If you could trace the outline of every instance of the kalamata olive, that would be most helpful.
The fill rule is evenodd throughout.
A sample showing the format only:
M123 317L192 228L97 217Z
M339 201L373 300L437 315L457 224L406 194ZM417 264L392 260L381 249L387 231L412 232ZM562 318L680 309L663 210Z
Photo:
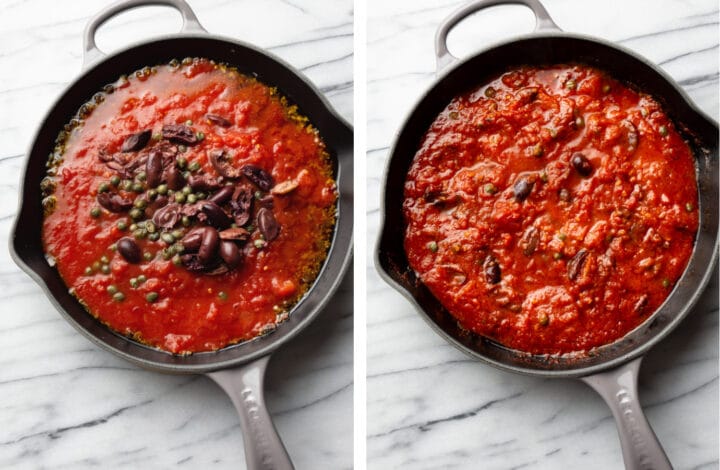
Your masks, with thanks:
M123 197L118 194L111 194L106 192L98 193L97 198L98 203L104 208L111 212L117 213L125 211L130 209L133 205L133 200L129 199Z
M126 137L121 147L121 152L131 152L140 150L146 146L150 139L152 131L150 130L145 130Z
M252 210L253 200L253 192L251 188L247 186L237 186L234 191L230 203L232 210L232 215L237 226L241 226L246 224L250 218Z
M176 143L188 145L193 145L197 143L198 139L193 129L185 125L179 124L181 125L165 125L162 129L162 137Z
M217 228L222 229L229 227L232 223L232 219L226 214L222 208L213 202L208 200L201 204L201 210L207 217L209 224Z
M124 259L130 263L136 264L140 262L142 258L142 253L140 248L135 241L131 238L127 237L122 237L116 244L117 250Z
M211 201L220 206L224 204L229 201L233 194L235 188L232 186L225 186L219 190L214 194L208 198L208 201Z
M200 247L202 240L204 232L207 228L204 227L193 230L180 240L184 248L184 252L189 253L194 253L198 251Z
M224 240L220 242L220 246L219 250L220 256L228 267L233 268L240 264L242 257L241 253L237 246L234 242Z
M270 174L258 166L248 164L242 167L241 171L250 181L263 191L270 191L274 184L274 180Z
M295 180L289 180L277 184L270 190L271 194L276 195L284 195L289 193L293 191L298 187L299 183Z
M235 227L220 231L219 234L221 240L229 240L238 242L242 242L247 241L250 237L250 233L243 228L239 227Z
M207 119L211 122L222 127L229 127L233 124L229 120L223 117L216 114L206 114L206 119Z
M513 188L516 201L521 202L525 200L529 195L533 187L533 183L528 181L526 178L521 178L517 180Z
M170 165L166 171L166 176L168 188L175 190L179 190L185 186L185 179L180 171L174 165Z
M208 158L216 171L225 178L234 179L241 177L241 172L238 168L234 168L227 160L227 152L219 149L215 149L208 152Z
M188 183L191 188L195 191L205 191L203 192L213 191L219 189L221 186L220 180L214 179L207 175L190 175L188 179Z
M146 180L148 187L153 188L159 185L161 182L163 166L162 161L163 157L161 152L156 150L152 150L149 155L146 164Z
M540 234L539 230L535 226L531 226L524 234L521 241L521 245L523 246L523 252L525 256L531 256L536 250L538 246L540 239Z
M271 210L264 207L258 211L257 218L257 226L267 242L275 239L279 235L280 227Z
M561 201L568 202L571 200L571 196L569 191L567 189L563 188L559 191L558 196Z
M586 177L592 173L593 169L591 162L581 153L577 152L571 157L571 163L573 167L581 176Z
M584 249L580 249L573 258L569 261L567 266L568 270L568 278L571 280L575 280L582 270L588 256L589 252Z
M209 265L216 254L218 249L220 239L217 230L211 227L206 227L203 232L200 246L198 252L198 260L204 264Z
M501 270L499 265L496 259L492 255L488 255L485 260L483 264L483 268L487 283L496 284L500 282L501 278Z

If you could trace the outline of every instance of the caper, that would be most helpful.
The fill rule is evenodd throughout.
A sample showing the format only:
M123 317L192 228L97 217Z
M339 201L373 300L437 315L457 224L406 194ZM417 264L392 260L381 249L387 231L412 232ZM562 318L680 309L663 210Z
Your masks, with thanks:
M136 175L136 179L139 181L143 182L146 181L147 177L147 173L145 171L141 171Z
M195 203L198 199L196 195L194 194L188 194L187 197L187 202L191 204Z
M566 84L565 82L565 87L571 90L573 90L576 88L577 84L575 80L571 78L572 79L567 80Z
M137 288L139 284L137 278L134 277L130 279L129 282L132 288Z
M117 251L117 245L118 244L114 243L109 246L109 249L114 252Z
M206 135L202 132L197 132L196 135L197 140L200 141L204 140L205 136Z
M134 220L138 220L142 218L144 214L143 210L142 210L138 208L134 208L129 211L129 213L130 217Z
M659 128L659 131L660 135L664 137L668 135L668 130L666 126L665 125L661 125Z
M107 192L110 188L110 184L106 182L102 182L98 187L98 192L103 193L103 192Z
M95 218L99 218L101 214L102 213L100 208L98 207L93 207L90 212L91 217Z
M220 291L218 294L218 298L219 298L224 301L225 300L227 300L228 296L228 294L224 291Z
M162 139L162 134L160 133L154 133L152 134L152 138L154 141L158 141Z
M133 236L137 239L142 239L146 238L148 234L146 230L144 229L138 228L133 232Z
M132 184L133 184L131 180L122 180L121 184L120 185L120 189L127 191L128 191L132 188Z
M171 232L170 232L175 239L181 239L184 233L183 231L179 229L176 229Z
M133 183L131 188L133 192L140 193L144 191L144 188L142 184L138 182L134 183Z
M253 243L256 249L262 249L266 244L266 242L264 240L260 239L256 239Z
M116 286L111 284L111 285L108 286L107 289L106 289L109 294L114 294L119 291L118 290Z
M491 183L489 183L484 186L484 190L486 193L491 195L496 193L497 191L497 189L495 185Z
M575 120L575 124L577 128L580 128L584 126L584 120L582 116L578 116Z
M107 256L103 255L100 259L100 262L104 264L108 264L109 262L109 260Z
M154 257L152 253L150 252L144 252L143 254L143 258L147 261L151 261L153 258ZM155 235L154 233L153 235Z
M196 162L192 162L188 167L191 172L195 172L199 170L200 170L201 166L199 162L195 161Z
M191 221L189 217L187 216L182 216L181 222L184 227L189 227L191 223Z
M538 320L538 323L542 326L547 326L549 323L549 318L547 314L543 313L544 314L541 314Z
M172 258L171 260L174 265L176 266L180 266L182 265L182 261L181 257L177 254L175 254Z
M101 267L101 265L99 261L94 261L91 266L93 271L99 271Z
M162 258L165 260L170 260L173 255L168 249L163 249L161 253Z
M197 198L201 200L206 198L207 197L206 193L202 192L199 192L196 194Z
M147 191L147 195L148 199L152 200L156 198L158 193L156 189L152 188Z
M134 207L135 207L139 209L143 209L147 207L147 202L144 198L140 197L138 197L134 202Z
M158 194L163 195L164 195L168 192L168 188L167 184L160 184L156 189Z
M123 301L125 298L124 294L121 292L117 292L112 295L113 300L119 302Z
M486 97L491 98L495 97L496 93L496 91L492 86L488 86L485 91L484 93Z
M142 274L137 277L138 281L138 282L142 283L146 282L147 279L145 275L143 274Z
M192 192L192 188L189 186L184 186L182 189L182 194L187 195L191 194Z
M89 266L85 268L84 273L87 276L91 275L93 273L93 269Z
M692 212L694 209L694 205L691 203L686 203L685 207L687 212Z
M170 245L171 244L175 242L175 237L170 233L164 233L161 235L161 239L166 243Z
M146 300L150 303L154 303L158 298L159 296L157 292L149 292L146 296Z
M186 199L186 197L183 193L179 192L174 194L174 199L176 203L184 203Z
M669 279L665 278L662 281L662 285L664 288L668 288L670 286L670 282Z
M119 176L115 175L111 177L110 181L112 185L117 187L120 183L121 182L121 178Z
M138 224L134 223L133 223L129 226L129 230L132 231L134 231L138 229Z
M185 125L190 126L194 125L193 124L193 121L189 119L185 122Z
M188 148L184 145L178 145L178 151L184 153L187 149Z
M436 241L432 241L427 244L427 248L432 252L435 253L438 251L438 245Z
M107 264L103 264L101 267L101 272L104 274L110 274L111 270L109 265Z
M145 229L149 234L155 233L156 229L156 227L154 223L151 221L149 220L145 222Z
M185 249L184 245L180 243L176 243L172 245L172 249L174 252L174 253L178 254L182 253Z
M187 166L187 159L183 157L179 157L176 161L177 166L181 169L185 169Z
M553 255L553 259L558 260L562 258L562 253L558 252L555 252Z

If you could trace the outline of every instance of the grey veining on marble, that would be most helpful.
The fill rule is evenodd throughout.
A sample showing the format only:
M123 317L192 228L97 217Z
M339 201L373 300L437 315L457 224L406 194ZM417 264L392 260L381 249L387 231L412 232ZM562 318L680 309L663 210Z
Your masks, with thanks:
M168 376L141 370L95 347L62 320L36 284L14 265L4 247L0 254L0 468L144 468L245 468L238 418L228 398L209 379L193 376ZM7 247L9 232L16 209L18 185L26 150L42 117L58 95L80 72L83 28L91 16L111 2L105 1L0 0L0 246ZM352 280L349 276L322 315L306 330L271 359L266 385L268 406L297 469L344 469L353 467ZM343 117L352 121L353 1L245 0L241 1L189 0L201 23L211 33L246 41L269 50L303 72L323 92ZM102 26L97 42L103 50L114 50L135 41L180 30L180 16L171 9L152 6L127 13Z
M622 469L620 448L610 411L599 397L581 382L568 380L541 380L502 372L468 359L433 332L405 300L379 278L371 260L379 226L379 198L385 162L395 133L422 92L433 83L435 61L432 41L439 22L464 2L427 0L391 2L368 0L368 65L367 236L369 247L366 261L368 294L367 369L368 469ZM680 327L646 356L640 377L640 397L650 422L676 469L718 469L718 280L716 274L701 301ZM544 4L557 24L563 29L616 41L656 62L678 82L704 112L718 119L718 5L714 0L598 1L545 0ZM459 56L467 55L494 41L531 31L535 23L529 10L518 6L491 9L458 25L449 38L450 51Z

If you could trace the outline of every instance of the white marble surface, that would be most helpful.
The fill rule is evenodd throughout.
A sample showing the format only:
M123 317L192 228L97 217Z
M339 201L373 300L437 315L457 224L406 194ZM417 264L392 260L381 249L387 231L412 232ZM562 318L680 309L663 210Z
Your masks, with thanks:
M239 422L229 399L207 378L195 376L168 376L141 370L92 345L62 320L34 282L14 265L7 251L9 231L16 211L18 184L28 145L42 116L67 84L80 74L82 31L90 17L110 2L104 1L1 0L0 5L0 247L0 435L0 468L146 468L245 468ZM340 469L352 467L352 360L352 282L350 278L317 321L272 358L268 374L267 399L278 429L298 469ZM352 119L353 4L351 0L331 1L255 0L251 1L189 0L207 31L247 41L270 50L304 72L326 95L345 118ZM125 14L100 29L99 47L111 50L158 33L178 31L181 17L168 8L152 7Z
M502 372L478 363L461 354L432 331L401 296L379 279L371 259L373 249L367 251L368 316L367 449L369 469L519 469L622 469L619 444L610 411L590 389L578 381L534 379ZM718 469L718 282L715 276L701 302L676 331L647 355L641 375L641 400L652 425L676 469ZM658 63L677 80L704 111L718 119L718 3L714 0L669 0L599 1L547 0L543 1L559 27L616 41ZM374 245L379 224L379 197L384 167L393 135L418 97L434 81L433 37L438 24L463 2L430 0L394 1L368 0L368 209L367 242ZM528 31L533 27L532 14L521 7L505 7L476 16L458 26L450 38L450 49L458 55L468 54L495 40Z

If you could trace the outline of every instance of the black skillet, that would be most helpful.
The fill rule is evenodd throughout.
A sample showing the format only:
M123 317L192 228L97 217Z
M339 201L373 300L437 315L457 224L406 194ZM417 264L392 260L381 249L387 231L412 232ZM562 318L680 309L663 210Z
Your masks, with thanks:
M479 0L464 6L447 18L438 29L435 42L439 78L419 100L396 137L387 168L382 202L384 218L376 253L376 263L382 277L409 300L431 327L450 343L474 358L503 370L540 377L568 377L579 378L596 390L610 407L617 423L625 464L628 469L648 469L659 470L671 468L670 462L644 416L637 395L637 377L642 356L677 326L697 301L708 281L717 257L718 233L718 125L696 108L685 93L662 70L633 52L607 41L561 31L538 0ZM515 66L554 64L558 63L585 63L609 72L612 76L652 95L659 100L692 148L696 161L700 224L693 252L687 268L668 298L650 318L624 337L583 357L557 357L535 356L505 348L489 339L464 331L420 281L409 266L403 247L404 229L402 208L404 183L408 170L422 137L440 111L456 96ZM537 19L534 33L496 44L459 61L449 53L446 43L448 33L460 20L477 11L493 5L521 4L530 8Z
M57 309L68 322L95 344L139 366L159 372L184 374L199 373L208 375L228 393L240 415L248 467L252 469L293 469L292 464L266 409L263 396L264 373L271 353L296 335L314 319L331 297L342 278L351 257L353 206L353 136L351 128L332 108L319 91L304 77L278 58L249 44L207 34L185 0L127 0L113 4L95 16L85 28L83 73L65 91L53 106L41 124L30 149L23 179L19 211L10 240L10 250L14 261L41 286ZM57 272L45 259L41 239L42 215L40 182L45 173L45 165L58 133L81 106L106 84L115 82L119 76L149 66L190 56L204 57L234 65L242 72L256 76L265 83L276 87L307 116L320 132L332 157L339 194L337 221L330 250L320 274L307 294L293 309L288 320L268 335L214 352L177 356L142 345L112 331L90 316L69 292ZM97 29L111 17L128 9L150 5L165 5L177 9L182 14L183 24L181 33L137 44L107 56L97 49L94 39Z

